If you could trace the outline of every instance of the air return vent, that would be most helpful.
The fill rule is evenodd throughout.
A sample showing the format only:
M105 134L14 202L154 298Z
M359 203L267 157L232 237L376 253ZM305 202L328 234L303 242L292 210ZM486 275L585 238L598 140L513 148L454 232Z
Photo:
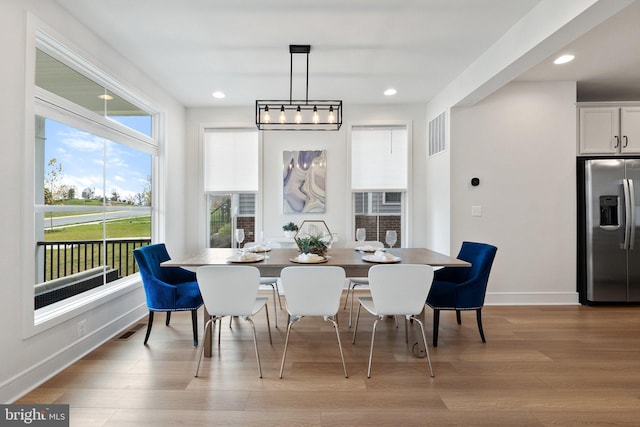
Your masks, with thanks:
M429 122L429 157L446 150L445 141L445 111Z

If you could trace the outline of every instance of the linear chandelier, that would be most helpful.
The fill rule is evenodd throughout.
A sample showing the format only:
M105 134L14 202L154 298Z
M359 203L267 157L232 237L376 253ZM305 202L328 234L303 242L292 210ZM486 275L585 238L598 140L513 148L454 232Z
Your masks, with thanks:
M320 130L339 130L342 124L342 100L308 100L309 61L310 45L290 45L290 95L288 100L256 100L256 125L259 130L313 131ZM292 100L293 54L306 54L306 96L304 100Z

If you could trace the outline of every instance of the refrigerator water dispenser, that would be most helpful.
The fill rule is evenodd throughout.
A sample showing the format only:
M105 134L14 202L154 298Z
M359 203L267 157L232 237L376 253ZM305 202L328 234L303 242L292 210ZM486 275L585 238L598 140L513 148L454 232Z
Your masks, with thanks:
M600 197L600 227L606 230L617 230L619 227L619 197L616 195L604 195Z

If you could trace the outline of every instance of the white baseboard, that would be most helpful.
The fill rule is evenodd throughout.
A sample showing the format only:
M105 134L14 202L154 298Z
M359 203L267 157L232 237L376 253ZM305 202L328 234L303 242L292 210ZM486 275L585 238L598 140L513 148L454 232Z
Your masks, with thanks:
M492 292L494 293L487 292L485 299L485 305L579 305L579 296L577 292Z
M137 322L149 313L145 303L139 306L105 324L100 328L85 336L64 348L46 357L39 363L15 375L0 385L0 402L9 403L13 402L30 391L36 388L54 376L115 336L131 325Z

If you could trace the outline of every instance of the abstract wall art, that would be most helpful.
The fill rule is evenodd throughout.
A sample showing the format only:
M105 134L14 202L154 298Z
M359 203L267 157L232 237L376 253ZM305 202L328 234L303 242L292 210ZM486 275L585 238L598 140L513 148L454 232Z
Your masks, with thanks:
M283 213L325 213L326 195L326 150L319 151L283 151Z

